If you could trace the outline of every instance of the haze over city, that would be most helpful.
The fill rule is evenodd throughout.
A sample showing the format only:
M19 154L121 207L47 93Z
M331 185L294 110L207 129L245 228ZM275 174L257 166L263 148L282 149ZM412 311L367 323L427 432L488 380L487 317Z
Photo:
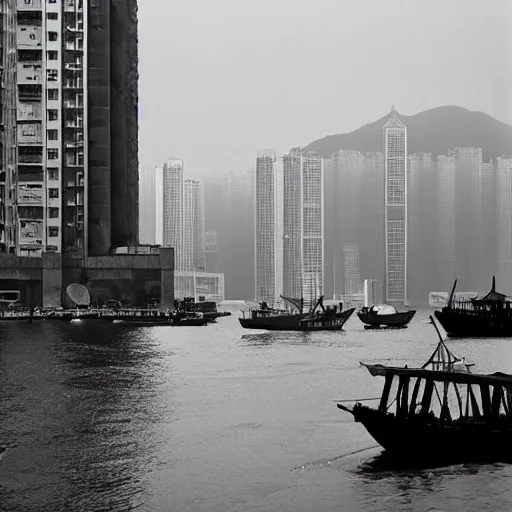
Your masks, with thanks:
M512 0L0 0L0 510L11 511L292 512L449 510L453 512L512 511L512 117Z
M470 110L481 111L512 125L512 35L508 23L512 16L512 3L507 0L434 0L426 2L421 0L224 0L213 2L206 0L172 2L145 0L139 4L140 140L140 161L142 166L155 167L170 157L183 158L188 175L197 177L253 168L257 149L273 148L281 155L292 147L305 145L328 134L349 132L386 115L393 103L401 114L411 115L440 105L458 105Z

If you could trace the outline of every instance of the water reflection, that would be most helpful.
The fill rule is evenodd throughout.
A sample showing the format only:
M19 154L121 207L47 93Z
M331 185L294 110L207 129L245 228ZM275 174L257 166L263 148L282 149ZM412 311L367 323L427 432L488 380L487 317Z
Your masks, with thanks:
M255 346L268 347L281 344L286 345L300 345L313 344L317 346L331 346L336 345L345 340L346 333L343 331L327 331L321 333L322 337L319 340L318 333L310 332L280 331L268 331L259 333L243 334L240 339L241 343L246 346Z
M10 447L0 466L0 479L4 484L0 496L0 503L10 511L50 510L55 511L94 510L131 510L144 501L144 477L157 462L157 448L152 437L151 425L160 420L162 415L171 413L158 401L158 390L162 383L162 356L144 331L125 332L108 325L90 325L45 322L38 325L13 325L3 329L0 345L0 371L2 388L8 390L2 401L7 402L6 415L0 434L0 445L9 443ZM31 475L38 475L32 486L27 485ZM26 501L27 492L31 502Z

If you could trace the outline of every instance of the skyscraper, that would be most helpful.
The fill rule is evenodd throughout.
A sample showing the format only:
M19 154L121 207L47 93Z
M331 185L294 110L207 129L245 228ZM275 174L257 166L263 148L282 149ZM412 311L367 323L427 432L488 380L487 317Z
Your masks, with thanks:
M0 177L0 251L18 255L40 257L43 252L56 252L82 259L88 256L108 255L113 248L138 244L137 65L137 0L106 0L101 2L84 0L25 1L1 0L2 24L2 108L4 127L2 134L2 163Z
M512 157L503 157L496 160L497 194L496 210L497 228L497 277L501 289L510 296L512 293Z
M139 178L139 240L141 244L155 244L156 236L156 189L156 182L155 169L151 168L141 168Z
M407 165L407 131L405 125L401 122L393 108L384 127L385 165L385 237L386 259L386 281L385 285L386 293L386 302L393 304L407 304Z
M256 160L255 185L255 300L272 302L278 299L282 289L282 253L281 249L282 243L282 221L281 214L282 197L280 187L275 153L271 151L259 152Z
M437 206L436 233L437 239L435 260L437 269L436 289L442 290L447 288L447 284L453 281L456 276L456 264L455 209L456 199L455 190L456 164L454 156L439 155L437 158L437 186L436 190L437 200Z
M243 173L237 174L231 172L220 176L208 177L204 179L205 230L210 233L215 232L217 256L216 261L217 272L225 273L225 293L227 299L254 299L255 278L254 219L255 210L254 203L254 177L252 171Z
M183 194L184 190L183 167L183 161L179 159L170 159L163 165L163 247L174 247L175 251L175 270L183 270L184 260L183 226L184 200Z
M163 175L163 167L157 166L154 171L154 175L155 201L154 209L155 221L155 244L158 245L163 246L163 221L164 215L163 204L164 198Z
M285 296L296 298L303 297L305 301L311 303L323 292L324 266L324 160L317 153L311 152L303 153L299 148L295 148L283 157L283 187L284 191L283 224L283 292Z
M202 186L199 181L194 179L185 179L184 184L183 232L183 257L182 268L180 270L205 272L205 241L204 218Z

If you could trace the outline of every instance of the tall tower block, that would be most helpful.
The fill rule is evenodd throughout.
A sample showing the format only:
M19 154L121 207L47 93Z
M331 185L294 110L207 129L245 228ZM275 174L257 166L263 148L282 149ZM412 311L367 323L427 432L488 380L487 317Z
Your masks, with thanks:
M391 304L402 305L407 304L407 170L407 130L405 125L401 122L393 108L384 127L385 171L385 252L386 256L385 267L385 301Z

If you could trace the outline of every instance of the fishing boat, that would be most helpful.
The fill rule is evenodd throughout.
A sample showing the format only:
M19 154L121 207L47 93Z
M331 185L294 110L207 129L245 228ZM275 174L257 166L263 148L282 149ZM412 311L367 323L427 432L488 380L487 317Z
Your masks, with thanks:
M325 307L323 303L324 295L320 296L308 313L304 311L304 303L303 299L295 299L286 297L281 294L281 298L287 302L295 309L291 311L284 309L277 309L269 307L267 303L261 302L259 308L250 311L246 318L244 311L242 316L239 320L242 327L249 329L256 329L290 331L318 331L341 330L354 311L354 308L343 311L343 304Z
M402 312L398 312L394 306L387 304L381 305L374 305L370 307L364 307L356 313L357 315L364 324L366 329L379 329L381 326L389 328L405 328L415 315L416 310L411 310Z
M512 337L512 309L511 304L506 295L496 291L496 284L495 277L493 277L491 290L482 298L476 297L466 301L455 301L454 297L457 281L455 281L446 306L434 312L435 316L450 337Z
M502 373L484 374L472 373L464 358L457 358L450 352L441 338L434 352L424 365L418 368L387 366L379 364L363 364L372 376L384 376L384 388L377 408L368 407L359 401L351 408L338 402L339 408L352 414L356 422L360 422L389 455L404 460L450 463L473 461L507 461L512 459L512 375ZM431 317L432 321L437 330L435 320Z
M300 330L300 320L306 316L303 312L304 304L303 299L298 299L288 298L281 295L281 298L290 305L290 309L275 308L268 305L266 301L259 302L259 308L250 309L247 311L242 311L242 317L238 318L240 323L243 328L250 329L279 330Z

